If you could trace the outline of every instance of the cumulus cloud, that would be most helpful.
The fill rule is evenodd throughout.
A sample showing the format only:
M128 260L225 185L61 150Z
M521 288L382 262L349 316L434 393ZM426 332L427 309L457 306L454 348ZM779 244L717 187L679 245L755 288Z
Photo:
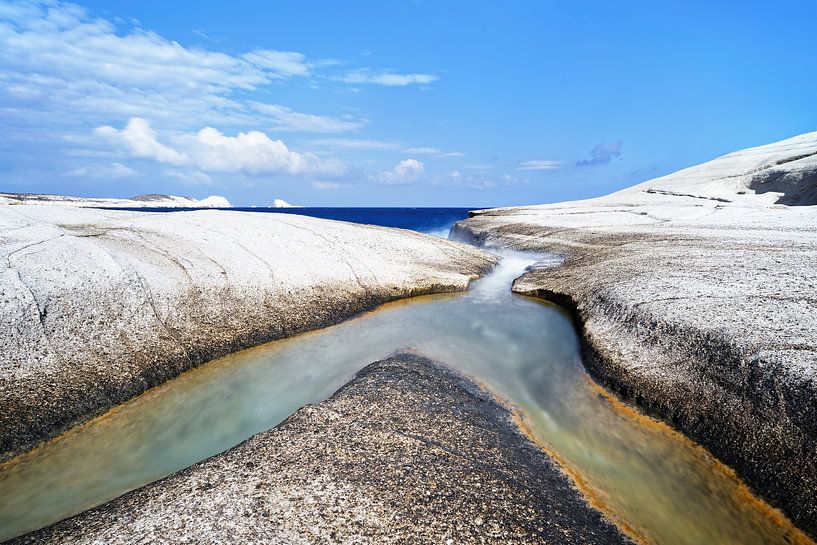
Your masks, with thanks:
M322 174L332 176L339 176L345 173L345 166L338 160L323 160L312 154L292 151L280 140L273 140L261 131L242 132L234 136L228 136L213 128L200 129L194 137L186 135L182 141L187 143L194 162L199 169L206 172L242 172L252 175L283 173L294 175L311 175Z
M352 175L353 170L341 162L290 149L271 132L292 131L330 135L354 131L370 123L364 117L319 111L303 112L264 98L269 91L299 80L298 85L326 85L346 87L345 80L388 86L422 85L436 80L436 76L417 73L401 74L369 68L357 70L337 66L338 61L311 58L301 52L271 49L228 50L211 41L207 46L191 46L139 27L139 22L100 17L95 11L60 0L0 0L0 125L5 129L4 158L20 157L8 169L38 167L36 157L47 153L66 175L123 178L131 175L126 169L137 168L142 175L164 174L167 178L192 183L213 183L209 176L215 172L235 172L250 176L272 173L306 176L308 180ZM152 172L145 163L128 162L128 158L155 162Z
M413 183L422 177L424 173L424 167L423 163L415 159L407 159L399 162L390 170L379 173L373 178L376 182L387 185L399 185Z
M370 84L386 86L405 86L417 84L429 84L438 80L438 77L430 74L414 73L402 74L385 71L379 72L364 69L348 72L341 78L342 81L352 84Z
M621 140L610 144L602 143L595 145L590 152L590 159L578 161L576 166L591 166L605 164L620 156L623 143Z
M154 159L159 162L180 165L187 163L189 159L186 155L158 142L156 133L145 119L139 118L131 118L123 129L119 130L109 126L102 126L95 129L95 133L103 137L115 145L123 148L133 157Z
M565 162L553 160L531 160L519 163L516 170L525 171L549 171L563 168Z
M252 176L276 174L324 176L333 177L345 175L347 169L343 163L334 159L324 160L313 154L296 152L290 149L280 140L273 140L261 131L240 132L235 136L228 136L214 128L206 127L194 133L177 133L168 135L166 143L159 142L157 133L145 119L131 118L123 129L106 126L97 128L95 133L133 157L150 159L159 163L190 167L202 173L241 173Z
M136 171L120 163L115 162L108 164L98 164L82 166L72 170L68 174L69 176L78 177L103 178L110 179L118 179L131 177L137 175Z

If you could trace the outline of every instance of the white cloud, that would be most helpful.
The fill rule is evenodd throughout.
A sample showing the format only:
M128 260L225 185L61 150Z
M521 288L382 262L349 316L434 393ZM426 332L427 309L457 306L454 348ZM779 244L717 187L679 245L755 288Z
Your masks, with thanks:
M206 40L210 40L211 39L209 35L203 30L199 28L194 28L190 31L194 34Z
M286 84L352 87L341 83L347 79L386 86L424 85L437 80L436 76L417 73L402 74L368 69L353 71L330 59L313 59L297 51L224 49L211 39L206 46L194 46L139 28L139 22L98 17L93 10L58 0L0 0L0 124L4 130L4 157L20 156L15 165L5 165L8 170L28 168L46 153L65 175L123 177L134 167L143 177L150 174L196 184L213 183L216 171L251 176L274 174L304 176L306 180L353 176L357 171L337 160L324 158L324 153L307 153L293 150L272 135L272 131L294 131L332 135L356 130L370 123L364 116L329 112L299 112L266 97ZM375 142L359 140L357 144L324 146L328 149L363 149ZM401 150L401 145L388 143L383 149ZM196 37L184 31L184 39Z
M379 183L387 185L399 185L412 183L418 180L424 173L424 167L423 163L415 159L408 159L398 162L392 170L382 172L374 176L374 180Z
M399 145L395 143L375 140L338 138L328 138L324 139L313 140L309 143L314 146L330 149L341 150L367 151L388 150L398 149Z
M139 118L131 118L124 129L118 130L110 126L97 127L94 132L117 146L123 148L133 157L154 159L159 162L180 165L189 162L189 158L185 154L181 153L158 142L156 133L145 119Z
M169 144L159 142L157 133L145 119L132 118L122 130L107 126L97 128L95 133L103 137L110 143L134 157L150 159L160 163L191 167L194 171L228 173L238 172L252 176L275 174L302 175L337 177L346 174L347 168L342 162L333 159L325 160L311 153L301 153L291 150L280 140L273 140L261 131L240 132L235 136L228 136L209 126L194 133L178 133L168 135Z
M453 170L443 174L432 177L431 182L435 185L458 186L481 190L488 189L496 186L497 184L495 180L489 177L464 174L457 170Z
M415 147L403 148L398 143L378 140L339 138L316 139L310 142L311 145L328 149L350 151L383 151L400 150L401 153L409 155L427 155L437 157L462 157L464 154L457 152L445 152L440 149L432 147Z
M442 153L441 149L430 147L414 147L412 148L408 148L402 151L407 154L430 155L438 155Z
M163 172L164 176L178 180L186 185L214 185L214 180L208 175L202 172L194 170L190 171L168 169Z
M562 168L566 165L563 161L549 160L531 160L519 163L517 170L524 171L548 171L557 170Z
M259 175L277 173L285 173L293 175L318 174L337 176L345 174L345 166L339 161L333 160L325 161L312 154L296 152L290 149L280 140L272 140L264 133L257 131L239 133L235 136L227 136L215 129L210 127L199 130L195 137L186 136L184 140L188 143L190 152L197 167L206 172L242 172L252 175Z
M403 150L403 153L414 155L429 155L446 158L451 157L461 157L465 154L458 152L445 152L440 149L432 147L411 147Z
M250 102L251 106L256 110L269 115L276 123L275 128L279 130L325 133L336 133L350 131L361 127L367 124L366 120L330 117L296 112L284 106L254 102Z
M346 83L355 84L372 84L386 86L404 86L416 84L430 84L440 79L434 75L418 73L400 74L386 71L376 72L365 69L348 72L340 79Z
M464 173L458 170L453 170L441 173L426 173L423 163L413 159L407 159L398 163L393 169L379 173L371 177L375 182L387 185L400 185L412 183L421 180L436 186L447 186L464 187L472 189L483 190L495 187L501 182L516 183L517 179L508 175L498 176L492 176Z
M96 164L79 167L67 173L69 176L78 177L105 178L118 179L131 177L137 175L136 171L120 163L112 163L108 164Z
M7 89L11 86L14 104L71 113L71 105L77 113L90 114L120 113L134 106L146 107L152 103L155 110L169 110L171 105L197 113L226 106L217 102L228 92L237 89L253 89L279 76L275 70L259 67L239 57L184 46L154 33L138 30L122 35L110 21L92 17L85 9L71 4L22 2L18 9L0 13L0 78ZM19 104L26 98L35 99L37 104ZM204 101L198 108L189 100Z
M296 76L308 76L310 73L310 65L306 62L306 58L304 54L297 52L288 52L273 50L257 50L243 55L243 58L258 67L271 70L275 73L285 77Z
M97 17L83 7L58 1L19 0L11 3L0 1L0 122L7 127L28 124L39 127L43 134L53 135L55 127L65 131L94 124L109 124L112 120L148 116L159 125L190 129L206 125L333 133L353 130L367 124L366 120L301 113L277 104L262 104L246 97L246 93L265 88L284 79L331 77L317 72L338 62L330 60L310 60L303 53L262 49L234 54L186 46L152 32L139 29L126 30L111 21ZM363 70L368 78L389 85L405 85L405 78L421 83L429 80L422 75L381 74Z
M312 187L319 190L336 190L345 187L344 185L336 182L318 181L312 181L311 184Z

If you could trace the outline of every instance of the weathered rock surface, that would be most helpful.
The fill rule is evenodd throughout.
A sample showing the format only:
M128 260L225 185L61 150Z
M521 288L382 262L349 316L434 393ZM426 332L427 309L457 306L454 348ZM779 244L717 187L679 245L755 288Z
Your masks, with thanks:
M0 206L0 251L4 264L0 276L0 457L10 454L126 400L198 364L236 350L333 323L384 302L405 296L466 289L471 279L491 267L497 259L472 247L412 232L328 221L299 216L216 211L157 213L95 210L69 206Z
M572 308L582 329L587 366L598 378L695 439L736 470L758 492L787 513L804 530L817 537L817 294L817 206L781 206L779 202L811 204L817 182L817 132L784 141L740 152L597 199L551 205L482 211L455 227L456 235L490 245L559 252L567 258L560 268L532 271L516 281L514 291L551 299Z
M13 544L254 543L434 543L552 543L567 544L630 543L598 512L590 507L552 460L516 428L511 412L466 378L416 355L402 354L369 366L326 402L304 408L272 430L257 435L226 452L78 516L15 540Z
M213 195L200 200L189 197L158 194L149 194L139 195L128 199L122 198L96 198L43 194L9 193L0 192L0 205L41 204L86 207L137 208L227 208L232 206L225 197Z

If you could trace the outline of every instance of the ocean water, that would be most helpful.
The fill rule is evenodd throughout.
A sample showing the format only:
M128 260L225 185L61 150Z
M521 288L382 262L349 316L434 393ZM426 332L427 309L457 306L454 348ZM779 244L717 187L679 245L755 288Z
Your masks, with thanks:
M395 207L323 207L281 208L238 207L227 209L216 209L260 213L292 214L364 224L409 229L446 238L453 223L468 217L468 212L475 208ZM150 208L105 208L110 209L151 212L177 212L195 210L212 210L193 208Z

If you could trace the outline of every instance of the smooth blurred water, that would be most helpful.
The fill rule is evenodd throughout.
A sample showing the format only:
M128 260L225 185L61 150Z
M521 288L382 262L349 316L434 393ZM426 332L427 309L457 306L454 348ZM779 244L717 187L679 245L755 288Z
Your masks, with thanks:
M0 467L0 540L59 520L229 448L257 432L273 427L301 406L324 399L367 364L402 349L415 350L469 374L521 409L534 435L581 479L598 504L635 532L655 543L685 545L794 543L799 537L786 527L704 451L662 425L633 414L605 395L584 373L571 320L561 308L510 293L510 284L536 257L509 253L500 266L466 293L423 297L391 304L336 326L238 353L185 374L19 458Z

